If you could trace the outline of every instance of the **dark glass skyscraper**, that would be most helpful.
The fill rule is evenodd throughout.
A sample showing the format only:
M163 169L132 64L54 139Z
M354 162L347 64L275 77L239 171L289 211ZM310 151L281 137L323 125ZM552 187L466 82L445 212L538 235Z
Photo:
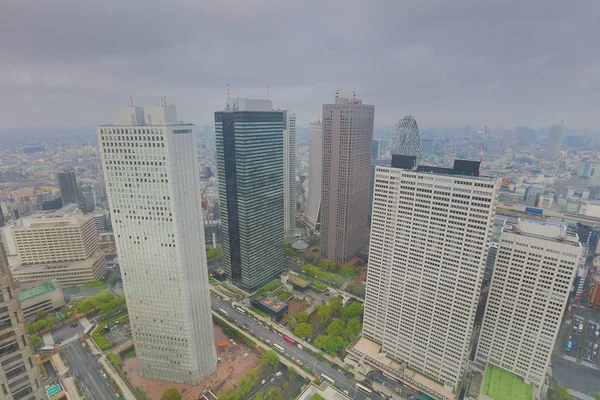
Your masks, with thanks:
M282 272L284 267L283 239L284 235L283 213L284 201L283 166L283 111L273 111L271 102L267 100L230 99L225 110L215 113L215 126L219 189L219 202L221 215L225 271L233 284L249 291L257 289Z
M74 169L67 169L57 173L57 178L58 182L63 205L66 205L72 203L80 205L80 207L84 205L83 197L77 185Z

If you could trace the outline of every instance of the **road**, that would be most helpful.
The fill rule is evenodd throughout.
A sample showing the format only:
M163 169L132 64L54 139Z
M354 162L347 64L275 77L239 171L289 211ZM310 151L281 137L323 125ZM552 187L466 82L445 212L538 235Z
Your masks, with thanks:
M97 358L89 353L86 347L83 346L82 342L78 340L61 349L70 367L68 375L74 377L79 381L83 393L89 399L115 399L116 395L113 392L110 384L103 376L98 364Z
M367 374L367 378L380 384L391 388L395 388L399 389L401 395L409 399L428 400L419 394L412 392L405 387L396 380L395 379L391 379L385 376L382 371L376 370L375 371L371 371ZM368 386L372 388L372 384Z
M572 341L572 347L570 351L567 346L565 350L565 354L574 358L578 358L578 352L582 333L578 329L579 325L583 323L583 320L576 318L573 319L573 324L571 329L569 341Z
M583 348L582 359L591 363L595 363L596 359L596 355L594 352L595 348L594 348L597 341L597 338L595 334L596 330L600 327L592 322L588 322L585 341Z
M213 310L217 311L222 308L228 313L228 317L236 322L240 327L246 324L250 327L249 331L259 338L264 342L276 343L282 346L289 357L301 361L304 365L313 369L315 375L319 375L324 374L333 379L336 387L342 390L346 390L353 399L362 400L368 398L365 394L355 390L355 380L344 375L339 371L318 360L317 358L293 345L284 341L282 337L265 327L256 320L250 316L241 314L232 307L230 302L211 296L211 305ZM384 399L373 393L369 398L372 399Z

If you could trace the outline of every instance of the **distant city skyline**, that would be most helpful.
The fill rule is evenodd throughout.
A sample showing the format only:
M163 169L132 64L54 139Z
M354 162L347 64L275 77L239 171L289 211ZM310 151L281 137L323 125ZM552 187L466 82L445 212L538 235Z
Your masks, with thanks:
M597 115L599 83L596 70L599 58L591 38L600 36L600 28L594 18L600 11L599 2L493 2L477 3L467 0L432 6L429 2L384 2L376 4L334 1L323 4L316 1L275 3L271 0L258 0L250 6L239 0L198 4L178 1L160 9L135 0L126 6L113 0L101 3L46 2L36 0L26 3L8 2L3 9L4 22L0 48L4 57L0 96L0 118L5 126L98 124L113 118L112 105L128 105L131 94L135 104L155 104L163 95L176 104L185 120L199 125L212 121L212 110L219 109L227 97L227 83L232 94L265 99L267 85L276 107L294 110L300 125L306 125L339 86L345 93L353 90L378 108L376 124L394 125L399 115L412 114L421 124L434 126L462 124L546 126L564 120L566 125L597 128L600 122ZM157 54L165 55L177 63L155 62ZM163 30L144 22L160 19ZM69 27L65 29L46 29L41 26ZM239 60L244 59L244 67L240 72ZM61 12L67 5L72 12Z

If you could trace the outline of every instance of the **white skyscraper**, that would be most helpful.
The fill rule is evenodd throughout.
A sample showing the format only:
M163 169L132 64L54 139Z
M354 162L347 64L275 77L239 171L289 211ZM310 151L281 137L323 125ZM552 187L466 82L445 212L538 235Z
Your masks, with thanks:
M192 125L178 122L175 106L125 107L119 110L119 124L97 127L108 197L135 346L141 373L145 377L195 385L214 372L217 364L212 324L201 205L196 139Z
M376 166L363 336L382 345L382 352L441 382L450 390L456 391L468 358L470 341L485 265L500 184L499 180L489 177L479 177L479 162L455 160L454 168L420 166L415 168L416 156L393 155L391 167Z
M284 230L286 233L296 229L296 178L295 174L296 170L296 118L294 113L284 110L283 113L283 138L284 150L283 154L284 166Z
M305 222L310 228L315 229L319 221L320 217L322 173L321 167L322 162L323 129L322 122L318 119L314 119L310 122L309 129L309 173L308 196L303 217Z
M506 225L501 235L476 354L475 361L483 365L488 362L512 372L539 387L543 383L568 297L582 254L582 247L576 234L567 233L565 226L559 223L519 220L517 224Z

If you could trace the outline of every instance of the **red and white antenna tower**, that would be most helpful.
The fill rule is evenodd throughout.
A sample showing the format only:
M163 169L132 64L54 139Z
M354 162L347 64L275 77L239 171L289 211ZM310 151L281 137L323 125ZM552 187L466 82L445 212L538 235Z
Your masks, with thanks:
M336 89L335 96L336 100L337 99L339 98L339 85Z
M356 101L356 93L354 89L353 91L353 103L357 102Z
M131 94L130 97L130 107L133 107L133 102Z
M266 99L269 100L269 88L270 87L266 86Z

